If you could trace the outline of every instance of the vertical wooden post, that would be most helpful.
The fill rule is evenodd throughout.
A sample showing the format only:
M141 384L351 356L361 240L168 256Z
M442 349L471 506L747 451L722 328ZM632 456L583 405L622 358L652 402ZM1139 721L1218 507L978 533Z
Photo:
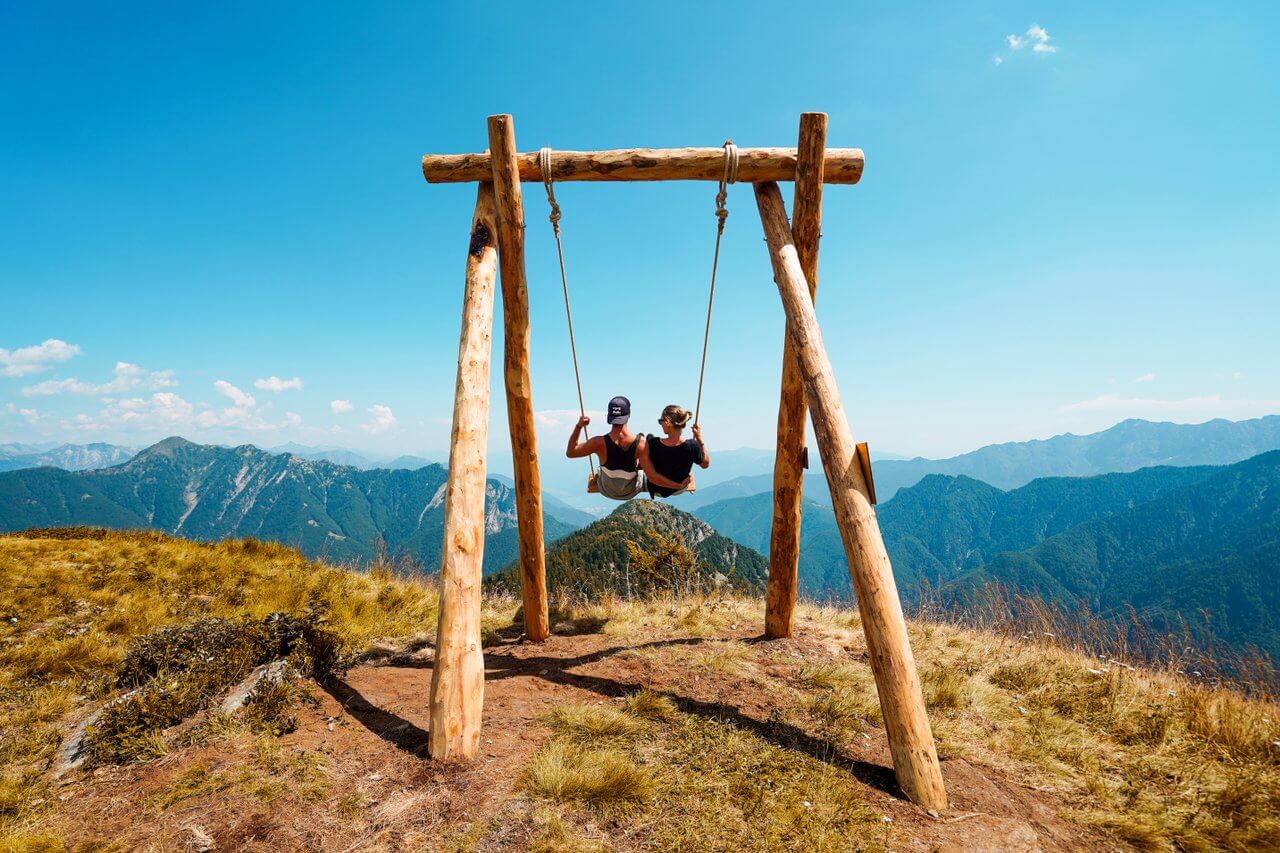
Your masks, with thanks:
M794 608L797 594L803 485L803 462L807 411L802 381L789 330L785 335L774 472L774 497L766 599L765 634L772 639L792 636ZM791 233L811 299L816 296L827 117L825 113L803 113L800 123Z
M883 542L823 340L778 185L768 181L754 187L774 271L806 395L862 619L868 654L879 696L897 779L904 793L916 804L941 811L948 802L891 565Z
M484 689L484 671L480 624L482 564L485 533L486 461L489 403L490 359L497 257L493 184L482 181L478 189L468 252L445 507L438 628L430 697L429 750L434 759L474 758L479 745Z
M513 121L511 115L496 115L488 117L488 133L496 200L499 255L504 316L504 371L509 428L511 436L518 521L519 558L526 638L539 643L549 635L541 495L529 363L530 330L524 244L524 213Z

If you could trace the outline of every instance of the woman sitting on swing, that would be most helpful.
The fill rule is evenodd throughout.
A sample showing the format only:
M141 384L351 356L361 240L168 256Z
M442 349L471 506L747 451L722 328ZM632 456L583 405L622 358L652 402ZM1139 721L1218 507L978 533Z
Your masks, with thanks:
M594 480L600 494L615 500L628 500L646 490L646 473L658 485L676 490L682 489L681 483L670 480L654 471L640 472L638 458L643 452L646 438L631 433L626 427L630 414L630 402L626 397L618 396L609 402L607 419L612 428L607 434L593 437L583 442L578 441L582 431L591 421L584 413L580 418L568 442L566 457L581 458L595 454L599 458L600 468Z
M648 436L639 447L639 463L649 479L647 486L651 498L656 496L667 497L690 490L693 483L691 472L695 464L704 469L709 467L709 456L702 442L700 426L695 423L692 428L694 438L684 441L681 436L684 427L692 417L692 413L676 405L668 405L663 410L658 422L665 435L660 439L653 435ZM676 482L675 488L666 484Z

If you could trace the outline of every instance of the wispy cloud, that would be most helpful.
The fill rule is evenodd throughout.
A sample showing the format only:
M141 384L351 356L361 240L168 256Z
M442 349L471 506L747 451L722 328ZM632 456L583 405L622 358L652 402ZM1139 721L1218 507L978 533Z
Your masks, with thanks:
M331 400L330 407L333 414L342 414L350 412L353 410L353 406L350 401L339 399Z
M1232 399L1216 394L1175 399L1128 397L1115 393L1111 393L1061 406L1063 411L1116 413L1128 417L1137 417L1171 415L1194 416L1209 418L1247 419L1280 412L1280 400Z
M55 364L63 362L81 354L80 347L58 339L49 339L40 344L12 350L0 348L0 376L17 377L30 375L48 370Z
M280 393L287 390L302 390L303 384L301 379L297 377L285 380L273 375L265 379L260 378L255 381L254 386L257 390L268 391L274 393Z
M99 384L84 382L78 379L47 380L32 386L24 387L20 392L25 396L49 396L63 394L103 396L121 394L138 390L158 390L177 386L173 370L152 371L138 365L119 361L114 368L112 380Z
M1051 37L1044 27L1033 23L1022 35L1010 34L1005 37L1006 50L1002 53L997 54L993 57L995 65L1000 65L1008 58L1014 54L1029 48L1035 54L1046 55L1056 53L1058 49L1056 45L1050 44Z
M1149 383L1155 380L1155 373L1148 372L1136 377L1133 381L1136 383Z
M385 433L396 425L398 421L388 406L376 403L367 410L372 415L371 420L361 425L361 429L370 434L378 434Z
M581 413L576 409L551 409L535 411L534 418L536 426L552 429L571 429L577 422ZM587 411L588 415L591 419L591 427L597 430L608 431L608 426L605 422L605 413L601 411Z
M215 389L221 394L230 399L237 408L248 409L253 409L256 405L256 399L240 389L226 380L217 380L214 384Z

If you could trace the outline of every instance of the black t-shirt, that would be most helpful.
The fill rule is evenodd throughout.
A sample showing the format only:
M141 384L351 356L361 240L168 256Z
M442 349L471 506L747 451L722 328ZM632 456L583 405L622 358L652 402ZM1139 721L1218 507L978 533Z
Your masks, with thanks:
M694 465L702 462L703 456L701 447L695 439L689 439L673 447L663 444L661 438L650 434L647 438L648 455L656 471L674 482L683 482L689 475ZM648 489L651 495L669 496L679 491L648 483Z

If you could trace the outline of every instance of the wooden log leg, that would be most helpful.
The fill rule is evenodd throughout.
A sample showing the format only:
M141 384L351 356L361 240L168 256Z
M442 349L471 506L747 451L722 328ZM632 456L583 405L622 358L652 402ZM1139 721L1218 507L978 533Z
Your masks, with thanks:
M479 747L484 687L484 670L480 626L482 564L485 533L486 457L489 405L490 361L495 282L497 270L496 229L493 185L485 181L479 185L468 254L445 507L438 628L430 697L429 749L433 759L471 759Z
M875 679L897 779L907 798L928 809L943 810L947 799L896 585L832 370L825 349L780 192L776 182L755 185L758 206L816 434L864 628L868 654Z
M803 463L807 409L799 368L795 358L791 337L789 331L785 334L774 475L774 498L769 557L769 573L766 597L765 634L772 639L792 636L794 609L797 595L803 484ZM811 299L816 297L818 257L827 115L823 113L804 113L801 117L797 158L792 230L793 239Z
M509 428L511 435L518 523L520 573L526 638L537 643L548 638L549 632L541 494L529 365L530 332L524 245L524 216L513 121L511 115L494 115L487 120L497 214L499 254L504 315L504 371Z

